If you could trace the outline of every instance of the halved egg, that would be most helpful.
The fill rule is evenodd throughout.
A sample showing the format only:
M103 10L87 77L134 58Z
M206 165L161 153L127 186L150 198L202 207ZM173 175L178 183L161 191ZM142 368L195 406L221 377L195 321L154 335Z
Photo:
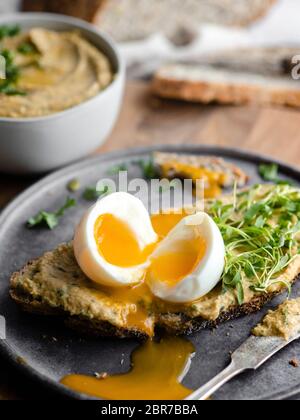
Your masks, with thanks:
M83 271L91 280L102 285L113 287L129 286L139 283L144 279L147 268L150 263L149 257L152 253L158 240L157 236L152 226L150 217L144 205L140 200L129 194L120 192L108 196L97 202L86 214L76 230L74 241L74 252L79 265Z
M209 293L220 281L225 263L225 245L219 229L213 220L205 213L197 213L191 216L184 214L156 215L151 218L143 204L140 200L127 193L116 193L108 196L99 201L87 212L76 231L74 241L74 250L77 261L84 273L93 281L101 285L116 288L126 287L146 283L154 296L165 301L175 303L186 303L194 301Z
M165 301L176 303L185 303L194 301L204 296L212 290L219 282L223 272L225 263L225 247L223 239L219 229L213 220L205 213L200 212L194 215L185 217L166 237L157 247L151 257L151 263L148 270L147 279L148 284L155 296Z

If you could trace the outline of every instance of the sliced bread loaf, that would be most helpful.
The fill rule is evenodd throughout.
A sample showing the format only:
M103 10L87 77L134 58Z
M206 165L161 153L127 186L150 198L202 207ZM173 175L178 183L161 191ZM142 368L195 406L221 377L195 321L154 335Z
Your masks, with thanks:
M158 70L154 78L153 85L153 92L161 97L166 98L205 103L216 102L227 104L236 104L251 103L285 105L296 107L300 106L300 82L292 78L292 56L299 54L300 49L294 48L274 48L268 49L262 48L260 49L252 49L229 52L218 56L210 56L204 57L193 64L189 63L167 65Z

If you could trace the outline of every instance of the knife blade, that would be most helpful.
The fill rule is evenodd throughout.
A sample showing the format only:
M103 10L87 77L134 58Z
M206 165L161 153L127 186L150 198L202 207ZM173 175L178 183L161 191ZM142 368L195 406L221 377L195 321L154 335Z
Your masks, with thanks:
M252 336L243 343L240 348L235 351L232 355L232 362L227 368L201 388L191 394L186 400L206 400L214 394L219 389L229 381L243 372L250 370L256 370L277 353L290 344L300 338L300 332L298 334L287 341L279 337L258 337Z

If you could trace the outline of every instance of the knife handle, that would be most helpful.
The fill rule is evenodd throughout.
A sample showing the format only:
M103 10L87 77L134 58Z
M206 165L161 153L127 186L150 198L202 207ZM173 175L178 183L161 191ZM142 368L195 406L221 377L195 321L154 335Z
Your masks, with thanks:
M225 384L235 377L241 373L246 369L238 367L232 360L232 363L224 370L213 379L205 385L197 390L185 399L188 400L201 401L206 400L210 397Z

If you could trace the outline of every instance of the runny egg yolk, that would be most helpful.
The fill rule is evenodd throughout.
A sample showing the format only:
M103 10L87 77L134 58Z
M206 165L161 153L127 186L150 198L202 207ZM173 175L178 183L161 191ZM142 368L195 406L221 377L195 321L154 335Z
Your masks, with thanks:
M109 263L116 266L126 268L143 264L147 261L157 246L158 242L150 245L142 250L139 245L133 233L125 223L111 214L104 214L97 219L94 233L99 252L105 259ZM149 271L155 277L171 286L177 284L194 271L204 257L206 250L206 245L203 238L198 237L189 241L182 241L176 244L176 247L169 252L152 259ZM185 213L177 214L176 213L155 215L151 218L154 230L162 240L186 215Z
M132 367L130 372L112 376L107 376L101 379L80 375L71 375L64 377L61 381L62 384L77 392L108 400L183 400L193 392L180 383L182 380L189 368L192 356L196 352L192 343L182 338L176 337L166 337L158 343L150 340L134 351L132 358Z
M162 213L154 215L152 215L151 219L154 230L160 238L162 238L166 237L169 232L185 217L188 215L183 211L180 213Z
M203 238L200 237L189 241L183 241L177 244L176 245L176 249L158 256L152 260L150 270L152 276L158 279L162 282L166 283L170 286L175 286L186 277L195 271L195 270L205 255L206 251L206 244Z
M143 249L140 248L139 244L130 228L121 220L110 214L104 214L99 217L95 223L94 234L99 252L105 259L109 263L119 267L126 268L140 265L145 263L153 251L156 244L152 244Z

